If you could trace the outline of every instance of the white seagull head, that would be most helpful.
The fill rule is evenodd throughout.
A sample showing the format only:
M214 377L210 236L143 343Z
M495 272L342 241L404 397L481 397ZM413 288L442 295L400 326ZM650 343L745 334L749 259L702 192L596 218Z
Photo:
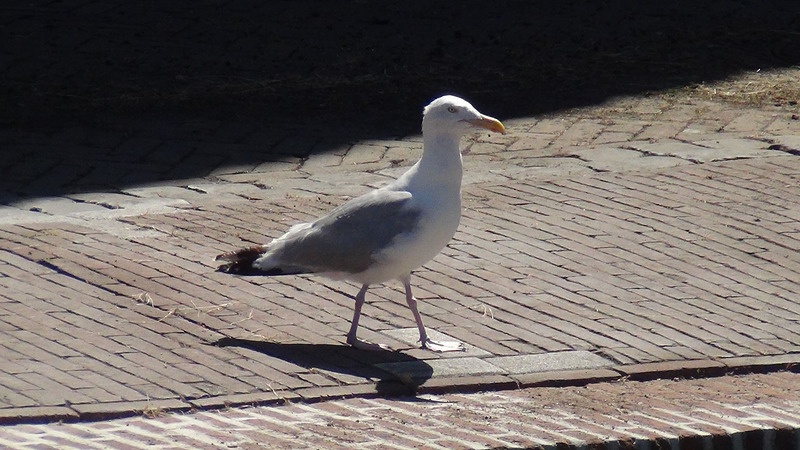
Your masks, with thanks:
M439 133L446 133L460 137L475 127L484 128L497 133L505 134L505 128L499 120L482 114L473 107L468 101L455 96L447 95L436 99L424 108L422 126L423 133L435 130Z

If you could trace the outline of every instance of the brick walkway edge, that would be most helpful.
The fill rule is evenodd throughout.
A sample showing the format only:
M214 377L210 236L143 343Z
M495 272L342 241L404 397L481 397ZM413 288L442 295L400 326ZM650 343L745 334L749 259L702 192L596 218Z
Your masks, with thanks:
M320 403L292 402L267 406L169 414L152 407L144 416L98 422L84 422L41 425L17 425L0 428L0 445L15 448L143 448L201 449L240 448L434 448L629 449L800 449L800 375L786 371L763 374L729 375L699 379L620 380L568 387L544 387L489 392L434 394L395 398L365 397L332 400Z

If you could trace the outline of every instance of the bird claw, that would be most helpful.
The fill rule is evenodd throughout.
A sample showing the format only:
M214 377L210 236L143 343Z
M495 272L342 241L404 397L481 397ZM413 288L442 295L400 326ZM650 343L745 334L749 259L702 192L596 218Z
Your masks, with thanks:
M426 339L422 341L421 348L427 349L431 351L441 353L445 352L462 351L466 350L465 346L461 342L453 341L444 341L440 342L434 341L430 339Z
M357 349L371 351L390 351L391 349L387 345L381 344L377 344L365 341L358 339L348 339L347 343L353 347Z

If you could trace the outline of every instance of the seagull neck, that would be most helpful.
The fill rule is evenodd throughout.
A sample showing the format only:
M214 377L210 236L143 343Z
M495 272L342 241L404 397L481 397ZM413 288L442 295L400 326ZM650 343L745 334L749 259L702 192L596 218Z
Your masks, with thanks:
M460 137L447 134L435 134L424 136L424 151L422 156L418 163L417 172L422 176L428 179L433 179L451 181L457 181L460 186L462 171L462 160L459 147Z

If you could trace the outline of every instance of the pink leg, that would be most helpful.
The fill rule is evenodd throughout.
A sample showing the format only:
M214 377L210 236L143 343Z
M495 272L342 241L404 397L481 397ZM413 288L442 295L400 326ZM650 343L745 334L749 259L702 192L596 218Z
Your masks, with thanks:
M355 298L355 302L354 313L350 329L347 335L347 343L356 348L368 350L388 350L387 346L380 344L375 344L360 340L357 337L357 330L362 308L365 301L365 296L369 285L363 285Z
M416 323L420 336L419 342L421 343L421 347L437 352L461 351L466 350L461 342L435 342L428 338L426 330L423 324L421 316L418 311L417 300L412 294L410 282L410 274L401 279L404 285L406 296L406 301L411 311Z

